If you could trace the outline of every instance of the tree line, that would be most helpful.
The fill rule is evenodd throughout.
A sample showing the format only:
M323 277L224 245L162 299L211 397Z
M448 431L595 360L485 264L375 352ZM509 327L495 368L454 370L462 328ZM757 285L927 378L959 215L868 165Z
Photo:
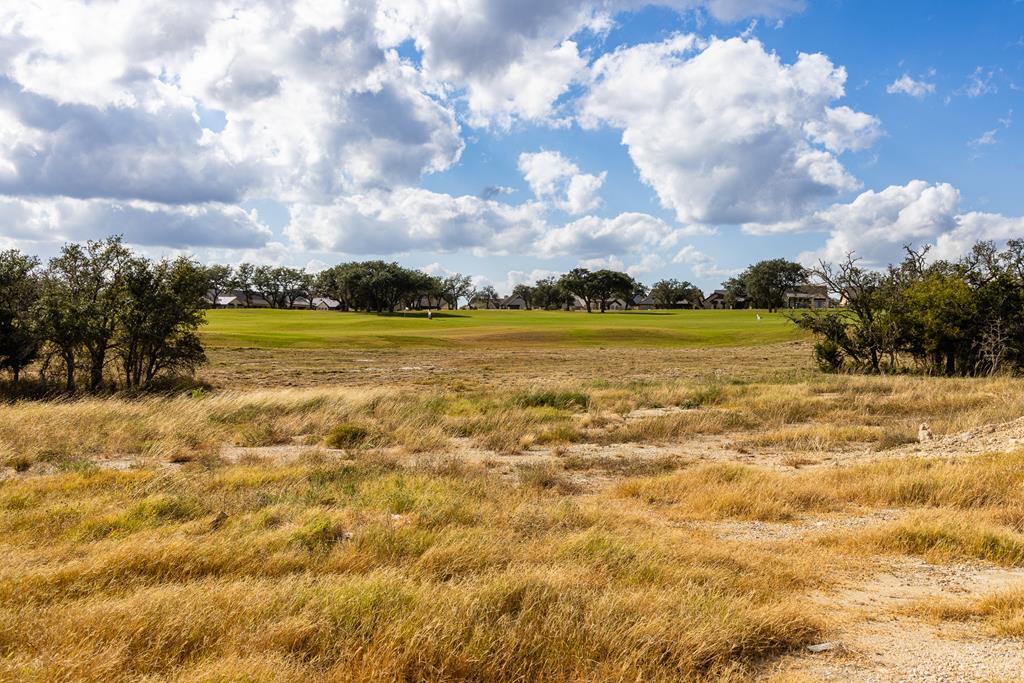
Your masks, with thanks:
M34 366L38 371L38 382L44 390L60 389L68 392L150 388L161 379L193 371L207 359L196 330L204 321L208 283L207 269L186 257L155 262L133 253L118 236L99 241L66 245L44 266L38 258L13 249L0 252L0 369L7 370L17 386L25 369Z
M246 306L251 306L255 296L261 297L272 308L291 308L299 298L325 297L338 301L340 309L383 313L421 306L458 308L460 301L475 302L480 307L497 308L503 299L491 285L475 288L470 277L459 273L436 276L391 262L374 260L338 264L314 274L295 268L264 266L242 263L235 267L215 264L207 267L210 295L214 301L226 291L238 291L244 299ZM661 280L649 289L626 273L607 269L594 270L575 268L560 276L542 278L531 284L518 284L511 295L522 298L527 308L556 309L572 307L580 300L588 311L606 311L612 301L619 299L631 303L636 296L650 296L666 308L684 300L698 306L703 299L702 291L690 282L671 279Z
M900 372L913 370L934 374L972 376L1024 370L1024 240L1010 240L1002 251L992 242L978 242L965 257L957 261L927 259L928 248L917 250L907 247L904 260L882 272L864 268L852 253L839 264L821 263L812 273L842 298L843 308L828 315L806 313L792 317L799 326L814 333L818 339L814 351L819 366L826 371Z

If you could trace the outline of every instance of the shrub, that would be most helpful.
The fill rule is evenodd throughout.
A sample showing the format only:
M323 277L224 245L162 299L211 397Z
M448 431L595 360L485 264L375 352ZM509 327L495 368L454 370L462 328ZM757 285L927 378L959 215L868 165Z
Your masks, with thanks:
M817 342L814 347L814 352L815 360L818 366L823 372L832 373L838 372L843 368L844 360L840 347L832 340L826 339Z
M514 401L515 405L522 407L548 407L567 410L576 409L586 409L590 404L590 396L584 392L574 391L538 390L519 394Z
M246 424L238 430L235 439L236 445L244 447L261 447L277 445L288 441L288 438L279 431L274 424L266 422Z
M579 485L574 482L563 473L550 464L535 464L521 465L518 470L518 475L521 485L539 490L553 491L563 494L570 494L577 493L581 490Z
M343 422L333 427L324 439L325 444L329 447L338 449L357 448L364 446L370 437L370 431L361 425L349 422Z
M338 523L325 516L318 515L311 519L292 535L292 541L298 545L310 551L322 551L330 549L334 545L352 538L352 534L348 532Z
M30 457L23 455L16 455L10 457L5 460L5 464L15 470L16 472L21 473L28 471L33 463L32 459Z

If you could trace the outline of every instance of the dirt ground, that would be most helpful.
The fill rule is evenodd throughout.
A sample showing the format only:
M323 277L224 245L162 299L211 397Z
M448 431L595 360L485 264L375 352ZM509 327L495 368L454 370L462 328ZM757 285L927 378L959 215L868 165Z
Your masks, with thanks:
M543 348L513 348L442 350L429 348L395 351L331 349L278 349L213 347L207 350L210 362L200 373L199 378L215 387L237 389L331 385L354 386L394 385L483 388L511 383L521 385L540 378L548 383L588 382L613 379L619 381L642 380L707 379L719 376L737 379L759 378L790 379L811 376L810 342L795 342L751 347L665 348L609 349L600 347L567 349Z

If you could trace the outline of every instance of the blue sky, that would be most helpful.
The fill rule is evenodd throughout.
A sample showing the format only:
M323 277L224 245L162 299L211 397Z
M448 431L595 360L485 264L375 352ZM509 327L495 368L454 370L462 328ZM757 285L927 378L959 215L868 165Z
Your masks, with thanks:
M436 272L459 271L506 291L518 282L581 265L626 269L648 284L662 277L689 279L707 289L757 259L780 256L811 262L855 252L876 267L897 259L903 244L931 245L936 256L955 258L977 240L1024 237L1024 132L1024 1L900 2L805 0L358 0L349 3L181 2L171 8L149 0L16 2L0 11L0 242L46 256L62 243L119 232L152 256L188 253L208 262L250 260L318 268L345 259L380 257Z

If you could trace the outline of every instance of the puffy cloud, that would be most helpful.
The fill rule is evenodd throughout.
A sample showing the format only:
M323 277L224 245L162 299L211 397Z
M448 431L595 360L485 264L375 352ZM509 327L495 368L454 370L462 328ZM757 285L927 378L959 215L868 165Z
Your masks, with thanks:
M615 255L581 260L578 265L591 270L608 269L624 272L636 278L647 274L665 266L666 262L662 257L656 254L642 254L637 262L627 265L622 259Z
M680 11L706 10L718 20L734 21L754 16L779 17L804 10L804 0L549 0L383 0L378 13L378 28L384 44L397 45L411 39L421 54L424 70L432 77L464 89L472 126L496 125L507 130L515 120L556 123L565 122L557 103L582 76L586 63L571 37L582 31L598 33L608 30L615 14L653 4Z
M587 216L556 228L549 228L536 244L539 254L560 255L570 255L578 257L602 257L609 254L618 254L668 248L675 244L685 231L671 226L660 219L647 214L626 212L611 218Z
M104 197L175 203L238 200L244 189L256 181L255 169L238 164L209 142L194 117L191 105L169 104L150 111L141 108L109 106L102 108L72 103L61 104L30 92L23 92L11 81L0 78L0 194L64 196L81 198Z
M606 178L604 171L599 175L581 174L578 166L557 152L549 151L543 151L535 153L521 153L518 162L519 168L534 194L538 199L551 202L557 207L574 214L584 213L600 206L601 200L598 194Z
M624 129L622 139L643 179L683 223L717 223L774 222L798 218L823 199L858 188L858 184L832 153L869 146L879 133L878 120L845 107L833 108L828 105L844 95L845 69L835 67L823 54L802 54L789 66L755 40L733 39L704 42L691 35L679 35L663 42L620 49L595 61L590 92L582 98L580 121L586 126L608 125Z
M881 134L880 121L875 117L865 113L855 111L845 106L835 108L825 108L824 119L810 121L805 124L805 130L812 139L834 152L841 153L847 150L860 150L871 146Z
M351 254L393 254L415 250L438 251L474 250L478 253L498 254L507 253L532 242L545 230L542 207L534 202L516 206L472 196L455 197L418 188L405 188L391 192L379 191L345 197L330 205L294 205L284 234L301 247L316 251L333 251Z
M817 214L815 219L831 231L831 235L821 253L826 260L841 260L848 252L855 252L871 265L885 265L894 253L907 244L925 241L955 227L955 216L960 193L948 183L930 184L921 180L914 180L904 186L890 186L879 192L866 191L848 204L837 204Z
M704 253L692 245L686 245L678 251L672 260L673 263L690 265L693 274L699 278L730 277L739 273L741 269L730 269L720 267L715 259Z
M270 195L278 199L326 199L345 192L415 183L425 173L445 169L458 159L463 145L451 106L442 103L420 72L377 44L376 4L370 0L338 4L249 2L238 5L224 2L157 3L143 0L87 3L63 0L43 4L17 0L0 8L0 32L8 46L0 62L5 116L15 120L0 133L0 166L4 171L0 192L192 202ZM224 127L217 132L198 124L200 109L224 112Z
M819 259L837 262L853 251L868 267L881 267L899 260L904 245L934 245L932 255L938 258L955 259L965 254L977 240L1003 241L1015 237L1024 237L1024 218L1008 217L996 214L959 211L959 191L948 183L931 184L922 180L914 180L902 186L890 186L880 191L866 191L848 204L838 204L817 213L806 221L802 228L829 231L829 238L822 249L802 254L801 261L812 263Z
M1024 217L1007 217L1000 214L973 212L956 216L956 226L952 231L939 235L935 242L935 248L931 254L936 258L953 260L969 252L973 245L979 241L994 241L998 243L1011 239L1024 239Z
M514 270L508 271L503 280L495 280L482 276L473 276L474 286L481 287L489 285L494 286L499 293L508 294L518 285L523 284L532 285L541 279L549 277L558 277L562 272L540 268L528 271Z
M213 204L185 206L170 206L138 201L124 202L101 200L0 198L0 224L5 225L4 236L12 247L25 242L38 243L55 243L86 240L114 233L122 234L128 242L136 245L182 249L190 246L241 249L263 248L271 238L271 230L260 221L255 211L246 211L236 206Z
M919 99L935 92L935 84L921 80L917 80L906 74L904 74L886 87L886 92L890 94L906 94Z
M639 254L672 247L683 235L693 234L693 230L674 227L655 217L641 213L623 213L611 218L585 216L562 226L548 222L546 206L538 201L516 205L470 196L453 196L416 188L404 188L390 192L378 191L343 198L330 205L294 204L284 234L301 248L313 251L330 251L356 255L402 253L416 250L442 252L469 250L478 255L527 254L542 258L569 256L580 258L604 257L610 254Z
M456 164L464 147L454 107L464 101L471 124L507 127L517 120L560 124L570 112L571 84L589 79L577 33L607 31L617 13L656 3L680 11L700 10L726 21L752 16L780 16L803 8L800 0L443 0L355 0L346 3L204 0L159 3L152 0L51 1L13 0L0 5L0 191L7 211L24 219L26 235L53 220L55 237L74 239L123 230L138 244L179 248L274 250L275 257L285 252L255 215L229 204L258 199L295 203L287 234L295 244L360 253L390 253L417 248L470 249L491 253L563 243L590 250L607 243L634 250L684 233L639 213L552 227L544 215L550 205L581 215L597 207L604 176L575 171L556 180L557 190L543 201L512 205L491 201L497 194L458 198L411 188L425 175ZM800 158L805 174L833 183L845 173L827 151L811 149ZM861 131L851 116L842 132L815 131L822 144L853 148ZM397 47L411 39L420 55L403 59Z

